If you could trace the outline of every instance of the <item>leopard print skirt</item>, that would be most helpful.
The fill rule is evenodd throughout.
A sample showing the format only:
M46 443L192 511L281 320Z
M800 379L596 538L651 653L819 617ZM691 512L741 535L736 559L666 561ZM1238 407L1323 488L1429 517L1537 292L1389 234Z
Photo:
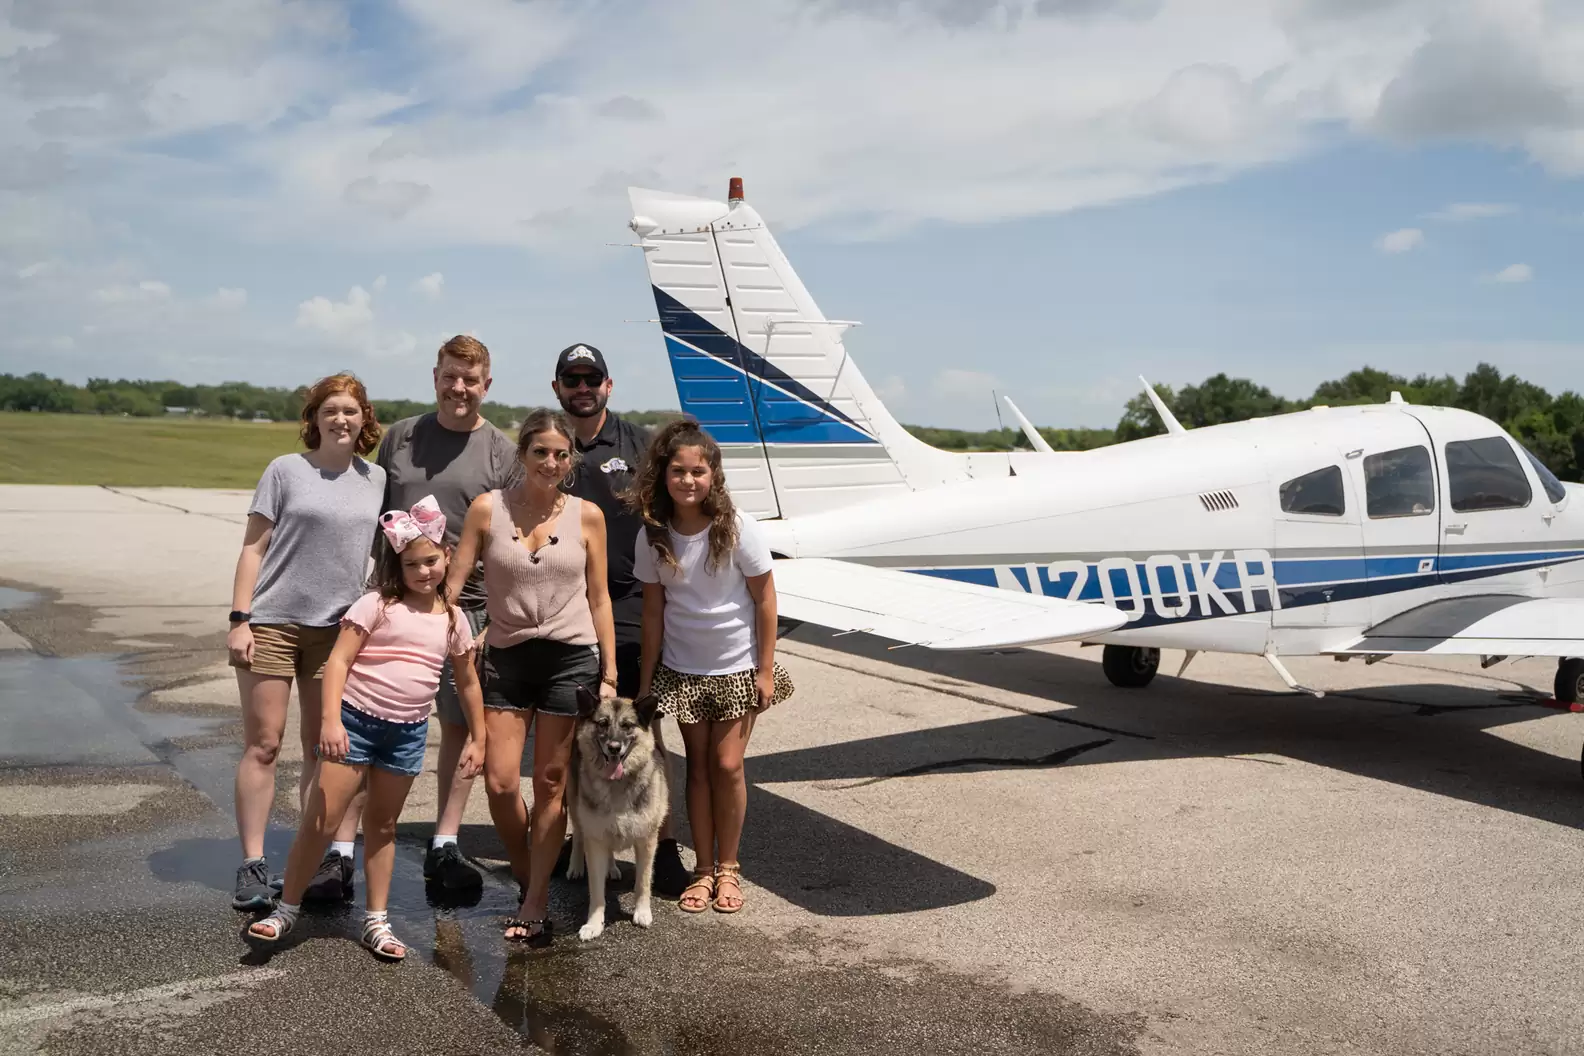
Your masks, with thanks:
M652 682L652 691L660 698L659 712L675 716L680 723L696 723L710 721L733 721L758 708L754 669L720 675L702 675L677 672L662 663L657 666ZM792 695L794 687L789 675L779 662L773 665L774 689L771 705L781 703Z

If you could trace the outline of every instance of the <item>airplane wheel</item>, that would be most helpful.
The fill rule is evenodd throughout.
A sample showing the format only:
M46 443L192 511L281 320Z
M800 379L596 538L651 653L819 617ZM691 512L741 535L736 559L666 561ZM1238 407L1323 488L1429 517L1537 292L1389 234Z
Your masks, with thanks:
M1554 697L1559 704L1574 704L1584 697L1584 658L1563 658L1559 663L1554 685Z
M1102 665L1104 673L1113 685L1123 688L1141 688L1149 684L1156 674L1160 663L1160 649L1150 648L1106 645L1103 652Z

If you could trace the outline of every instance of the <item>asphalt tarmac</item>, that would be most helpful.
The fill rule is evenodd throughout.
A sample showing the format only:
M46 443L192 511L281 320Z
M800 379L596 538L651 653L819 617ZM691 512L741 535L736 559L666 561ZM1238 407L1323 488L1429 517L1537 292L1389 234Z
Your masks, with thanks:
M235 684L223 663L223 624L245 493L0 487L0 887L0 1053L483 1053L543 1050L560 1053L1584 1053L1584 977L1573 939L1584 917L1574 893L1584 860L1580 717L1543 706L1549 664L1292 662L1299 679L1331 690L1323 700L1289 694L1257 659L1210 656L1140 692L1110 688L1092 651L1069 647L952 657L800 629L781 648L799 692L760 721L751 750L744 913L689 917L662 903L648 932L629 925L631 864L613 896L623 907L601 940L582 946L573 934L586 901L583 884L554 884L555 944L547 951L506 947L498 923L515 902L481 792L471 801L461 843L488 871L477 905L434 904L419 870L435 796L432 768L417 782L402 822L392 922L414 951L406 965L379 965L356 944L356 906L323 911L268 958L248 951L228 899L237 857L230 787L239 745ZM278 869L295 823L290 787L301 753L288 744L268 852Z

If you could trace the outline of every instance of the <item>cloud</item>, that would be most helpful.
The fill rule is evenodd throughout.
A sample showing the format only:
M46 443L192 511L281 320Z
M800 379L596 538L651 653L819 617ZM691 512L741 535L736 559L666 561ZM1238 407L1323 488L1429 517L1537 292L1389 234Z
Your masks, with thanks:
M661 113L653 104L632 96L623 95L613 97L598 105L594 112L600 116L624 121L641 122L655 121L661 118Z
M383 292L387 285L387 278L383 273L374 279L371 285L371 289L376 293Z
M353 285L344 300L336 301L324 296L316 296L299 304L295 321L298 327L319 333L332 345L371 357L401 357L416 349L417 339L406 331L384 331L377 326L373 295L360 285ZM377 292L385 286L381 275L372 285Z
M1533 270L1530 265L1522 263L1515 263L1504 268L1488 277L1489 281L1500 284L1516 284L1529 282L1533 276Z
M132 285L118 284L100 288L94 291L92 299L103 304L122 304L168 300L171 295L171 287L162 281L152 280L144 280Z
M1424 235L1422 229L1412 228L1403 228L1383 235L1377 242L1377 247L1381 252L1392 255L1406 253L1422 245L1424 240Z
M431 194L432 188L425 184L407 181L382 181L371 175L353 181L346 186L342 196L347 202L381 212L393 218L400 218L414 209Z
M205 299L206 303L212 307L230 310L239 309L246 306L248 298L246 289L222 287Z
M1443 209L1428 215L1428 219L1449 222L1458 222L1507 216L1517 212L1517 206L1509 203L1489 203L1465 202L1451 204Z
M444 283L443 274L437 271L416 280L412 285L412 290L431 299L438 299L442 294Z
M358 336L373 328L374 318L371 294L360 285L354 285L344 301L334 301L324 296L317 296L299 304L296 319L296 326L318 331L331 337L344 340Z
M51 261L39 261L27 265L17 270L16 274L19 279L26 280L44 276L51 274L58 270L58 265Z

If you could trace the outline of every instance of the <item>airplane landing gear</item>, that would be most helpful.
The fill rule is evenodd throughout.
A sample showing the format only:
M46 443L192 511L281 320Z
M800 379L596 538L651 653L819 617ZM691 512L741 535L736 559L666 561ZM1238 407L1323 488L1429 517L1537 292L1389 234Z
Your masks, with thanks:
M1584 658L1563 658L1559 660L1554 686L1554 697L1558 704L1572 705L1584 698ZM1581 777L1584 777L1584 749L1581 749Z
M1554 697L1559 704L1574 704L1584 697L1584 658L1563 658L1559 660L1554 686Z
M1123 688L1141 688L1149 684L1156 674L1160 663L1160 649L1112 645L1106 645L1103 652L1102 665L1104 673L1113 685Z

